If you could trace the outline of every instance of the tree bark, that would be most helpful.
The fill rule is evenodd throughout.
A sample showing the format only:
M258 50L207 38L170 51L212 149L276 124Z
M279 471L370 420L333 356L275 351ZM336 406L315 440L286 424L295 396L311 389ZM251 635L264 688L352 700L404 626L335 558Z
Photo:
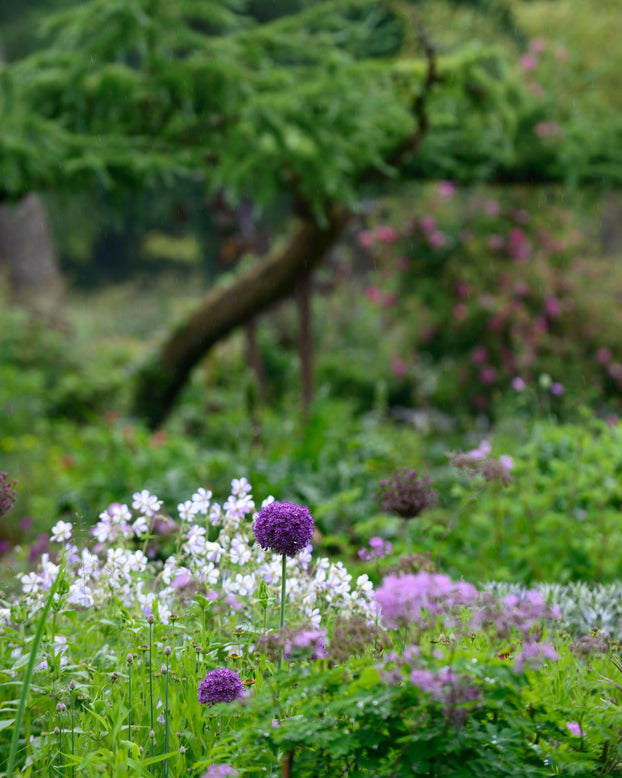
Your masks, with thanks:
M64 293L64 285L46 215L40 199L36 194L27 194L16 206L5 203L0 204L0 263L6 266L8 270L7 276L9 293L13 301L38 313L45 315L53 320L61 321Z
M132 412L146 420L152 429L160 426L172 408L191 371L213 345L240 325L244 324L296 289L301 275L315 267L340 236L350 216L348 209L332 203L326 210L326 222L322 225L310 217L300 223L284 249L263 260L259 260L225 287L212 289L204 298L198 309L174 331L161 348L138 373Z

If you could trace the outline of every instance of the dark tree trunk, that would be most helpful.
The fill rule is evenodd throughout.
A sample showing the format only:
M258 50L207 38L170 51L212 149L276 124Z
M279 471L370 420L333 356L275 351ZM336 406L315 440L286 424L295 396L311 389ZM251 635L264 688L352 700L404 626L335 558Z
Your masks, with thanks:
M62 320L64 285L46 215L39 197L34 194L28 194L16 205L5 203L0 204L0 263L6 267L9 293L13 301L36 312L48 316L53 320Z
M208 293L196 311L174 331L158 352L145 365L138 374L133 406L134 413L147 421L151 428L156 428L164 421L192 370L213 345L236 328L250 321L260 313L297 288L301 277L317 265L338 239L349 218L349 212L340 205L332 205L327 209L326 223L322 225L310 218L300 223L284 249L257 262L224 288L216 288Z

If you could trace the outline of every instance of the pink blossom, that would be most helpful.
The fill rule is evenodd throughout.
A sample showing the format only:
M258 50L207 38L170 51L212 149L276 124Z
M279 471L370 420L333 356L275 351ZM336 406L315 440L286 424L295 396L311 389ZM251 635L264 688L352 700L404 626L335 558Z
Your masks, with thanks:
M610 349L606 347L600 347L596 353L596 360L599 364L604 365L608 364L612 360L613 355Z
M470 296L472 290L471 286L468 282L460 281L455 284L454 289L454 293L457 297L461 298L465 298Z
M622 380L622 366L619 362L615 362L609 365L608 372L610 377L616 380Z
M364 248L368 248L372 246L374 242L375 238L373 231L369 230L362 230L358 235L358 242L360 246Z
M396 377L401 378L407 375L407 367L405 362L401 357L397 356L392 359L391 364L391 370L392 374Z
M471 350L471 361L475 364L481 364L485 363L488 358L488 353L486 349L482 346L477 346Z
M365 293L366 299L371 302L378 303L381 298L381 291L379 287L373 286L366 289Z
M437 187L437 190L440 196L444 199L451 199L456 191L456 187L454 183L450 181L440 181Z
M483 211L490 217L497 217L500 212L500 207L498 202L494 200L489 200L484 203Z
M503 236L497 233L494 233L489 236L488 241L488 245L491 250L497 251L503 248L505 242Z
M530 53L524 53L519 59L519 64L522 69L526 72L530 72L536 69L538 65L538 61L537 57Z
M467 306L463 303L457 303L452 309L452 314L454 319L458 321L462 321L467 318L468 314L468 310Z
M399 239L399 235L397 231L393 228L389 226L385 225L379 225L376 229L375 234L378 241L384 243L395 243Z
M496 368L490 365L487 365L482 368L479 373L479 380L482 384L487 385L491 384L495 381L497 376L497 372Z
M435 231L437 226L437 222L435 218L430 215L426 215L419 220L419 225L424 232L429 233Z
M445 246L447 242L447 237L441 230L437 230L429 235L428 240L429 244L434 248L439 249Z
M552 319L558 319L562 312L562 307L560 302L557 298L553 297L548 297L545 301L545 310L548 317Z
M525 233L522 229L517 227L512 229L508 235L507 250L509 255L518 261L524 261L531 256L531 245L527 239Z
M547 41L542 37L536 37L530 41L529 46L529 51L535 55L542 54L545 50L547 45Z

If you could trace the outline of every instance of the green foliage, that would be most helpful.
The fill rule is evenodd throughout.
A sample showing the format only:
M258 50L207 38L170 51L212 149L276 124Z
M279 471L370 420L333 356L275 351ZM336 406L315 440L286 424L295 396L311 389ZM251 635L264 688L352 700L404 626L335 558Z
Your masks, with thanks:
M536 423L529 432L527 440L514 454L513 482L504 487L499 482L486 485L476 498L460 515L445 543L443 557L452 571L474 580L511 580L527 583L535 581L557 582L580 581L615 582L622 576L622 566L616 550L622 539L620 532L620 506L622 502L620 446L622 431L619 425L611 426L586 416L582 424L558 425L544 422ZM446 514L419 520L423 545L433 553L437 541L460 502L467 499L477 485L451 486L452 497L446 496Z

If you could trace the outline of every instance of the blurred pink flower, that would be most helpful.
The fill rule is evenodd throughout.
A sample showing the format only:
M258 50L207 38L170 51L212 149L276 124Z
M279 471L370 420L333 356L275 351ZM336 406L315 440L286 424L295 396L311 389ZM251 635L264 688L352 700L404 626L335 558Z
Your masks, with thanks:
M503 236L497 233L494 233L488 237L488 245L491 250L497 251L503 248L505 242Z
M396 304L398 300L398 296L396 292L387 292L384 296L382 301L382 305L384 308L388 308L392 307Z
M399 239L399 235L397 231L393 228L387 225L380 225L375 229L375 234L378 241L384 243L394 243Z
M480 370L479 375L479 380L481 384L487 385L491 384L496 380L497 374L496 368L490 365L487 365Z
M468 310L467 306L463 303L457 303L452 310L453 317L458 321L463 321L468 315Z
M500 211L500 207L498 202L494 200L489 200L484 203L483 209L486 214L490 217L495 217L499 215Z
M457 297L461 298L465 298L470 296L472 290L471 286L468 282L464 281L458 281L454 286L454 293Z
M508 472L514 468L514 462L511 456L503 454L499 456L499 460L504 469Z
M432 232L436 229L437 223L436 219L432 216L426 215L419 220L419 224L422 230L427 233Z
M563 137L564 133L563 130L557 122L553 120L544 121L537 124L534 129L535 134L540 138L555 138L559 139Z
M401 357L397 356L391 360L391 371L394 376L398 378L404 377L407 373L407 367L405 361Z
M438 194L444 199L451 199L456 191L456 187L454 183L450 181L445 180L440 182L437 187Z
M507 246L507 251L510 256L518 261L526 261L531 255L531 244L527 239L524 231L520 228L513 228L508 235Z
M531 40L529 44L529 51L535 55L543 53L546 49L547 43L546 39L542 37L536 37Z
M555 50L555 58L559 63L563 63L567 61L568 57L568 51L564 46L560 45Z
M545 90L543 86L539 82L533 81L529 81L526 85L530 93L535 97L541 97L545 94Z
M567 728L573 735L583 737L585 736L585 733L578 722L574 721L566 723Z
M526 72L530 72L536 69L538 65L538 61L537 57L530 53L524 53L519 59L519 64L522 69Z
M365 293L366 299L370 301L376 303L380 301L381 295L381 291L378 287L374 286L366 289Z
M622 366L619 362L615 362L609 366L608 370L609 376L615 380L622 380Z
M447 242L447 237L442 231L436 230L428 236L428 241L430 245L434 248L439 249L445 246Z
M358 235L358 242L360 246L364 248L368 248L372 246L374 242L375 238L373 231L369 230L362 230Z
M562 306L559 300L555 297L547 297L544 304L546 313L547 316L552 319L558 319L562 312Z
M610 349L606 347L600 347L596 353L596 360L599 364L604 365L608 364L611 360L613 355Z
M471 350L471 361L475 364L481 364L485 363L488 357L488 353L486 349L482 346L477 346Z

